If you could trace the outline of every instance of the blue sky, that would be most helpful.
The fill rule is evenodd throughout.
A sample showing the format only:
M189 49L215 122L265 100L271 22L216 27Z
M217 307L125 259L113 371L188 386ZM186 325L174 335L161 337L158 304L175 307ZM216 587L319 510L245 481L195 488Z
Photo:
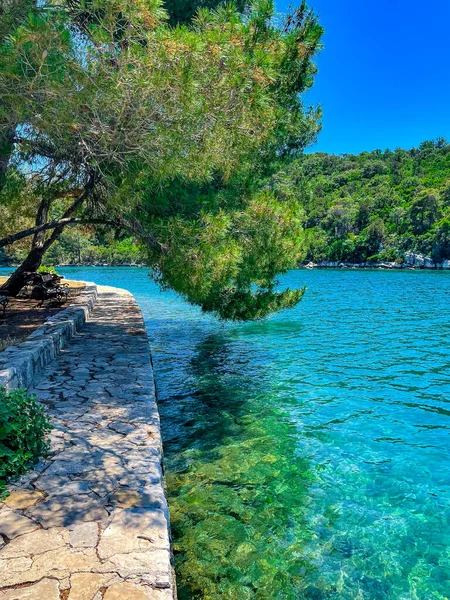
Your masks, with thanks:
M309 4L318 12L325 27L324 48L318 60L319 71L314 88L306 97L310 103L321 103L324 112L323 127L318 144L312 149L332 153L355 153L367 150L417 146L421 141L443 136L450 140L450 0L368 0L309 0ZM277 0L278 9L284 12L293 3L289 0Z

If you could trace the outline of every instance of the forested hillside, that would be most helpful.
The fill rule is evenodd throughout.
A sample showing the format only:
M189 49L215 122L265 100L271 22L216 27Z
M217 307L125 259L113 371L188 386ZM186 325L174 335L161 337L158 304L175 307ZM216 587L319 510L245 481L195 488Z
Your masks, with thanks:
M435 263L450 258L450 146L445 139L422 142L418 149L406 150L364 152L358 155L331 155L320 153L306 155L288 164L271 179L271 185L283 195L291 195L301 199L306 213L304 243L301 258L302 262L338 261L360 263L369 260L402 262L405 251L419 252L432 257Z

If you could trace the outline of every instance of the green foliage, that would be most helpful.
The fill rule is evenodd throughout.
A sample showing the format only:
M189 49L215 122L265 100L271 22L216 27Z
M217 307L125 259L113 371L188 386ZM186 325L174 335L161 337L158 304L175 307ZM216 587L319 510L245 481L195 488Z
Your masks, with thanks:
M151 227L168 248L162 257L150 254L148 261L154 268L155 279L163 286L168 286L208 311L224 319L237 320L260 319L275 311L291 307L301 300L303 290L275 291L276 275L296 266L299 254L304 211L298 203L286 201L269 192L260 192L241 199L241 208L233 210L230 206L226 212L219 207L216 211L209 205L207 197L203 199L204 209L198 218L178 216L167 221L160 218L152 220ZM218 201L218 194L213 194L209 201L213 204Z
M114 265L120 265L124 263L142 263L145 259L145 253L140 245L132 237L126 237L117 239L113 232L105 232L83 229L67 229L49 250L44 259L44 264L71 264L76 265L80 264L95 265L101 263L106 263Z
M48 443L44 436L51 431L51 426L42 407L35 396L28 394L23 390L10 390L0 387L0 495L4 492L7 481L12 478L22 475L48 451Z
M304 239L302 245L302 261L320 262L326 260L359 263L371 260L383 260L402 261L405 251L423 252L439 262L450 258L448 223L450 215L450 145L443 138L432 142L424 142L418 149L365 152L359 155L336 156L319 153L307 155L283 165L282 169L266 183L272 189L290 195L303 205L306 213Z
M45 266L43 265L39 267L37 271L40 273L49 273L53 275L57 275L57 272L54 266L48 265L50 266Z
M176 2L168 2L170 23L161 1L128 0L120 2L66 0L60 3L41 2L18 20L10 35L0 47L0 138L13 129L13 149L3 188L19 181L9 215L25 196L33 199L36 224L74 215L85 223L105 222L118 242L117 253L135 251L119 246L130 236L143 247L159 283L223 318L240 319L260 318L299 301L303 290L276 292L277 275L294 266L298 260L301 228L301 205L280 194L259 190L257 183L275 157L299 155L319 130L320 110L304 107L300 95L311 87L316 70L313 59L319 49L323 30L305 1L282 21L276 18L273 1L254 1L242 14L243 4L225 4L204 0L191 26L171 26L176 22L191 22L194 5L183 3L183 14L176 17ZM61 262L66 242L63 225L51 233L37 232L31 244L37 258L59 238L47 260L52 263ZM85 237L78 237L78 263L88 254L96 258L98 253ZM204 190L201 198L193 196L195 188ZM169 190L173 186L179 190L178 198Z

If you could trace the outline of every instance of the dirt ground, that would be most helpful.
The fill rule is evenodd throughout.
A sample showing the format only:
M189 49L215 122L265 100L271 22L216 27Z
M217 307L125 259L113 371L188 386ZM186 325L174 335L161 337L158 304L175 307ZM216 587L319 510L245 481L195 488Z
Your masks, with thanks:
M63 281L69 285L70 290L68 301L60 305L54 299L45 301L41 304L41 300L33 300L26 298L11 298L4 317L0 309L0 351L11 345L14 345L23 341L38 327L44 323L47 319L69 305L75 297L79 295L84 288L84 284L76 281ZM0 277L0 286L6 281L6 278Z

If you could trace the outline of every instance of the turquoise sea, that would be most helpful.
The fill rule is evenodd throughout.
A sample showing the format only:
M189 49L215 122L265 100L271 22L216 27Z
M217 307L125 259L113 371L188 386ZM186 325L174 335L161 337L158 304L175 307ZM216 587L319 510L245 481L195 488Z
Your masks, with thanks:
M170 293L160 293L143 268L67 268L60 271L68 277L127 288L135 295L145 315L154 363L165 447L166 470L180 599L233 599L428 600L450 598L450 301L450 272L336 271L293 271L281 281L291 287L306 285L308 290L300 306L264 322L236 325L219 323Z

